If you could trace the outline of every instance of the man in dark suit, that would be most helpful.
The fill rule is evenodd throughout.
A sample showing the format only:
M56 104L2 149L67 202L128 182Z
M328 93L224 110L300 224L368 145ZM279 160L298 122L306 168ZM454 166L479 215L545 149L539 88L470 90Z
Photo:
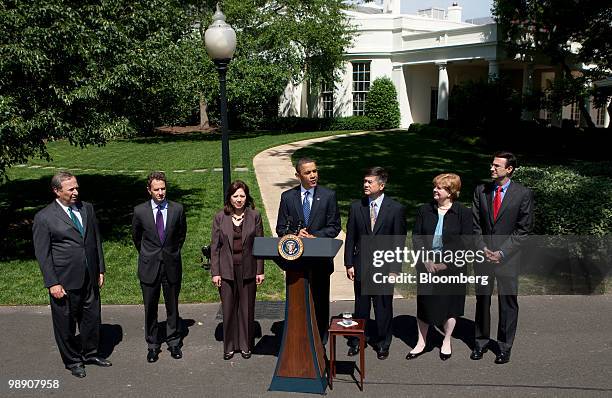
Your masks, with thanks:
M318 185L318 169L314 160L307 158L300 158L296 164L296 176L300 181L300 185L282 193L278 214L276 230L278 236L284 235L288 220L294 227L301 224L302 226L297 235L302 238L309 238L320 237L335 238L341 231L340 217L335 192L324 187ZM326 259L310 264L310 272L308 277L313 298L318 329L324 345L327 340L327 332L329 325L329 311L330 277L334 270L333 259Z
M132 234L134 244L139 254L138 263L138 275L142 291L145 310L145 338L148 345L147 362L152 363L157 361L161 343L158 333L158 309L160 290L163 289L167 317L166 328L166 340L172 357L176 359L182 358L182 353L180 348L181 338L180 319L178 309L178 300L181 286L182 270L181 249L185 241L187 228L185 212L181 204L166 199L166 175L162 172L153 172L148 175L147 190L152 199L135 207L132 224Z
M404 244L407 231L404 206L384 194L384 190L389 174L381 167L372 167L365 172L363 183L364 197L360 200L354 201L351 205L347 225L344 258L348 278L354 282L355 302L355 317L365 319L370 318L370 309L373 302L377 332L375 336L367 336L369 340L375 344L378 359L385 360L388 356L392 338L393 300L393 294L383 294L371 295L362 293L362 283L372 270L372 264L362 264L362 237L370 237L388 235L390 240L398 240L390 236L401 236ZM348 342L349 347L348 356L355 356L359 351L357 338L350 338Z
M517 165L516 157L510 152L503 151L495 153L490 167L492 183L480 185L475 190L472 210L477 247L485 252L487 262L474 264L476 275L488 275L489 282L487 286L476 285L475 345L470 358L478 361L488 349L490 330L490 305L495 279L498 285L499 315L497 338L500 351L495 360L496 365L509 362L518 320L518 278L520 262L520 247L532 229L534 200L533 191L510 179Z
M49 290L51 311L55 337L63 362L73 375L79 378L86 377L84 363L105 367L111 366L111 362L98 356L99 332L101 320L100 289L104 283L105 266L101 238L95 213L92 204L79 201L79 186L75 176L67 172L60 172L52 177L51 185L57 199L37 213L34 219L33 230L33 240L36 257L43 275L45 287ZM75 334L77 323L80 331L80 342L76 339Z

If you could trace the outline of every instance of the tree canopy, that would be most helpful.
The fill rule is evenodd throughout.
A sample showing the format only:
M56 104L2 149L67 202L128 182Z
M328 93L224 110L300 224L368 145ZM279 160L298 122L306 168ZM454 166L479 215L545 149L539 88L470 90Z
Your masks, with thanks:
M5 0L0 5L0 158L0 176L4 175L6 168L35 156L47 157L46 141L65 138L75 145L101 145L113 138L149 132L155 127L166 124L184 124L196 121L201 96L205 97L215 118L218 93L217 73L203 46L203 32L211 21L216 2L211 0L142 0L137 2L125 0ZM221 5L228 21L237 32L238 47L228 72L228 96L231 121L249 126L261 126L264 116L276 116L278 99L289 80L311 79L317 81L332 74L342 65L342 54L350 42L351 31L343 11L345 7L341 0L303 0L256 1L227 0Z
M545 57L551 64L560 66L563 72L552 89L552 106L556 107L576 101L580 104L583 116L590 121L583 99L594 92L586 89L592 82L610 74L612 70L612 9L607 2L596 0L495 0L492 10L502 33L505 46L510 56L518 55L528 62L534 62L540 57ZM572 73L572 69L580 69L580 74Z

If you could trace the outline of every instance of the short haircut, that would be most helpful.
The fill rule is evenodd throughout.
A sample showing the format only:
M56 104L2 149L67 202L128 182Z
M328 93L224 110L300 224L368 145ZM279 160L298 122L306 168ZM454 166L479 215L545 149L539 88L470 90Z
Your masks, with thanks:
M461 188L461 180L458 174L450 173L444 173L438 175L434 178L432 182L434 187L439 186L447 191L454 202L459 196Z
M516 168L517 166L517 159L515 155L511 152L507 151L499 151L494 153L493 157L496 158L502 158L506 159L506 165L505 167L507 168L511 166L513 169L511 173L509 174L512 174Z
M157 180L162 181L165 183L167 182L166 179L165 173L160 171L153 171L148 175L147 184L147 188L150 188L153 180Z
M298 174L300 173L300 169L302 166L303 165L309 163L316 163L314 160L308 157L303 157L299 159L298 160L295 165L295 169Z
M250 192L247 184L241 180L237 180L233 182L229 186L225 197L224 208L224 213L228 215L233 212L233 207L231 203L231 197L237 190L242 188L244 190L246 197L245 208L248 207L254 209L255 207L254 201L250 194Z
M378 166L374 166L369 168L364 171L364 177L369 176L376 176L379 183L383 184L387 184L386 183L388 179L388 175L387 171L383 168Z
M73 174L67 171L59 171L52 177L51 182L51 188L54 190L61 190L62 188L62 182L68 180L72 178L76 178Z

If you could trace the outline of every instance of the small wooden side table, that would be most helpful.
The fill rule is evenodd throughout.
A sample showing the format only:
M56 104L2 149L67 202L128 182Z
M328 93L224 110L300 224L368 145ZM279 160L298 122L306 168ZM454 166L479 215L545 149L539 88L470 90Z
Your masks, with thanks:
M360 383L359 387L362 392L364 388L365 370L364 352L365 350L365 327L366 321L363 319L354 319L352 320L358 324L350 327L345 327L337 324L343 319L339 317L332 317L329 329L330 353L330 363L328 375L330 389L333 389L333 379L336 375L336 336L358 337L359 341L359 347L360 365L359 369L360 379Z

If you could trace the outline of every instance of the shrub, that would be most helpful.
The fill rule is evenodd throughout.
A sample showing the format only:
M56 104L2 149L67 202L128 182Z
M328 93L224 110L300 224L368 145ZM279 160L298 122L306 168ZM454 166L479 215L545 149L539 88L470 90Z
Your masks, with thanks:
M397 100L397 93L391 79L387 77L382 77L374 80L368 93L365 105L365 115L371 118L375 123L375 128L382 129L398 128L400 124L400 113L399 104Z
M586 176L569 167L556 166L552 167L521 167L516 170L514 179L533 189L535 197L535 234L548 235L593 235L602 236L608 234L612 231L612 210L609 206L607 198L612 197L612 179L604 176Z
M338 130L372 130L376 129L376 123L371 119L366 116L351 116L347 117L327 118L291 117L279 117L270 119L264 129L295 132L302 131L315 131Z
M377 127L377 122L373 119L367 116L351 116L347 117L342 117L334 118L329 126L329 130L375 130Z

